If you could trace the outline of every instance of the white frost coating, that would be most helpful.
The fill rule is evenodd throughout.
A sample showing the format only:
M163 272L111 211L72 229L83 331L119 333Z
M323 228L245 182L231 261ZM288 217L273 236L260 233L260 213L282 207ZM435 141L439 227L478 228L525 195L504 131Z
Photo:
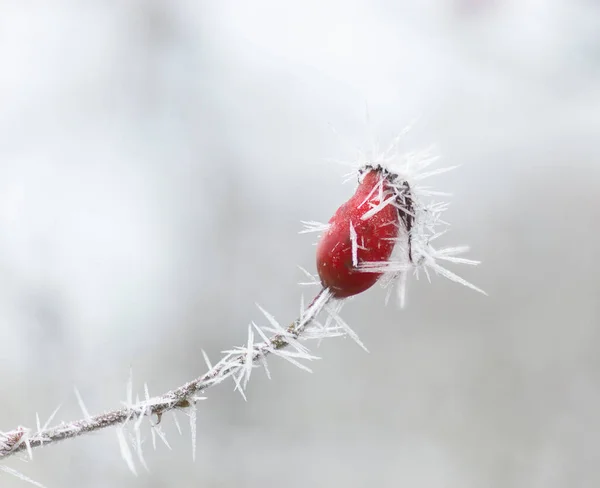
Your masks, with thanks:
M122 408L90 417L84 402L79 400L85 419L48 428L59 408L54 411L44 426L40 426L39 414L36 418L37 433L21 426L9 432L0 432L0 459L25 450L30 452L33 448L81 435L87 432L99 430L110 425L117 427L117 438L122 457L131 471L137 475L133 451L137 454L138 461L144 468L148 468L143 453L142 424L146 418L151 425L152 444L155 450L157 436L171 449L159 422L165 413L183 410L189 414L194 458L196 450L196 402L205 398L200 395L207 389L232 376L238 390L244 397L251 369L256 363L261 363L270 378L266 357L270 354L277 356L306 371L312 371L304 363L317 359L302 342L309 340L320 341L325 338L348 335L362 345L356 335L338 315L344 301L332 301L332 293L322 289L306 309L302 300L300 317L284 329L270 313L259 307L270 327L261 327L251 321L248 331L248 339L244 345L225 352L221 360L209 368L208 372L192 381L160 396L150 397L147 382L143 387L142 399L136 396L134 402L133 376L130 372L126 387L127 400ZM317 317L331 301L323 322L318 321ZM155 424L151 419L155 414L158 420ZM173 416L179 431L181 431L175 416ZM13 473L7 468L1 467L6 472ZM269 330L273 332L272 336L266 335ZM258 336L262 342L255 342Z
M182 429L178 419L177 414L175 411L172 416L177 429L180 435L182 435Z
M265 355L261 355L259 359L265 371L265 373L268 379L271 380L271 375L270 371L268 367L268 363L267 359Z
M30 440L26 434L23 439L23 441L26 446L27 453L30 460L32 460L33 456Z
M244 369L240 371L241 368L237 368L237 377L236 374L232 374L232 378L234 379L235 386L234 391L239 391L245 402L246 400L247 403L247 398L242 384L242 380L245 373Z
M133 459L132 453L124 433L124 427L118 426L116 430L117 437L122 458L126 463L131 472L137 477L137 473Z
M263 329L283 336L288 344L295 349L300 352L307 352L308 349L295 339L292 334L288 333L288 331L280 325L274 317L259 305L256 304L259 309L265 316L269 322L273 327L271 328L265 328Z
M136 431L140 431L140 427L149 409L146 405L141 410L139 416L135 422L134 425L134 430Z
M192 454L192 459L194 462L196 458L196 454L197 428L197 408L195 404L192 404L189 410L190 428L191 432Z
M254 365L253 360L254 352L254 335L251 323L248 328L248 341L245 361L244 366L245 373L244 376L244 388L245 390L250 379L251 373Z
M212 365L207 354L204 349L201 350L203 357L203 358L209 370L212 369Z
M482 294L487 295L485 291L472 284L459 276L443 267L434 261L427 265L430 267L438 274L452 281L467 287Z
M352 263L355 268L358 267L358 245L357 234L351 220L349 224L350 230L351 249L352 257Z
M295 359L291 356L289 354L287 351L273 349L271 353L282 358L289 362L295 366L309 373L312 373L312 370L308 367ZM302 359L306 359L303 356Z
M141 418L143 421L143 415L141 415L135 425L134 431L135 435L135 446L139 461L146 471L149 472L149 469L143 455L141 432L140 423L141 425Z
M153 450L156 451L156 432L154 428L152 428L150 429L152 442Z
M21 480L31 484L40 488L46 488L44 485L28 477L16 470L0 464L0 471L3 471Z
M365 220L369 219L378 213L382 210L389 205L395 203L397 196L393 195L382 201L376 205L372 205L372 208L366 212L361 216L361 220Z
M365 352L369 352L365 345L361 341L358 336L348 325L340 316L339 313L330 307L325 307L325 309L329 314L334 321L343 329L345 333L357 343Z
M265 343L269 342L269 338L268 337L262 329L262 328L258 326L255 322L250 322L259 334Z
M304 286L321 286L321 284L320 280L318 276L311 273L304 268L300 266L297 267L306 275L309 280L310 281L304 282L300 282L297 284Z
M301 221L304 227L304 229L299 232L300 234L313 233L319 233L326 232L329 228L331 224L314 221Z
M261 327L251 321L246 344L226 351L220 361L210 367L208 372L192 381L160 396L150 397L148 385L144 382L142 399L135 395L133 389L133 377L131 370L126 386L127 399L122 408L90 417L86 407L82 406L85 419L48 428L58 410L54 411L44 426L40 426L39 414L36 418L37 432L21 427L9 432L0 432L0 459L25 450L31 453L34 448L101 429L110 425L117 427L117 438L122 457L131 471L137 475L135 459L146 469L148 468L143 452L142 423L148 419L154 450L157 436L171 449L162 428L161 420L167 412L175 414L178 409L190 414L190 427L192 432L193 458L196 452L196 402L205 398L201 394L208 388L217 384L230 377L234 380L236 387L244 397L251 369L256 363L262 364L269 378L270 374L265 358L270 354L277 356L306 371L311 371L305 363L319 358L309 353L304 341L349 335L361 345L356 335L338 315L344 301L334 300L330 291L322 289L306 309L302 298L300 317L284 329L270 313L259 307L270 327ZM331 301L323 322L318 321L317 317ZM275 335L268 336L266 331L272 331ZM174 414L176 425L181 429ZM212 365L206 356L207 365ZM156 423L151 419L157 417Z
M47 429L51 423L54 419L61 407L61 405L60 405L56 407L56 408L49 417L41 429L42 431ZM37 430L40 431L40 429Z
M375 192L378 191L379 193L379 203L383 200L382 196L383 192L383 179L380 178L377 184L373 186L373 187L364 200L359 204L357 208L360 208L365 204L370 201Z
M75 386L74 388L74 392L76 396L79 406L84 416L84 418L88 419L91 417L85 405L81 395L79 391Z
M166 447L170 450L172 450L172 448L167 439L165 434L162 430L161 426L158 424L156 424L152 426L152 430L155 431L157 436L162 440Z

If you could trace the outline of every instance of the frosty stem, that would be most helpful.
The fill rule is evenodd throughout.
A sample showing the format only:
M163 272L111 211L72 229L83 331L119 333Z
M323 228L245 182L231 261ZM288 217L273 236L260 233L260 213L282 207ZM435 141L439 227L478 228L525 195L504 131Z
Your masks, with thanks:
M23 451L28 451L30 456L32 449L128 422L146 416L156 415L159 424L163 414L174 409L186 409L194 406L201 393L231 376L236 381L236 387L242 394L254 364L265 359L269 354L275 354L291 345L297 348L296 340L301 338L306 329L313 324L316 317L333 298L328 289L321 289L310 304L294 322L286 328L282 328L268 339L257 326L256 328L265 340L254 345L252 328L248 345L229 352L203 375L158 397L150 398L147 392L145 401L133 403L129 397L127 406L122 408L68 423L63 423L53 427L39 427L34 431L21 427L9 432L0 433L0 460Z

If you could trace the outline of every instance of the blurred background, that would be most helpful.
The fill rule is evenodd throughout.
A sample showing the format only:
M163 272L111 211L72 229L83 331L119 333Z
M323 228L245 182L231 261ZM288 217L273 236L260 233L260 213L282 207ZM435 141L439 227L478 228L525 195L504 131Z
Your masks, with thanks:
M296 265L314 271L314 236L298 235L301 220L325 221L353 191L353 183L340 184L346 169L324 158L353 160L356 147L369 147L371 135L386 143L414 119L419 121L401 142L407 152L435 144L443 156L442 165L463 165L429 183L454 194L447 218L453 224L444 244L469 244L480 268L451 268L490 293L488 298L444 280L410 282L407 310L384 304L385 292L377 287L347 304L343 314L372 352L367 355L350 340L328 340L312 352L322 357L310 375L280 360L271 360L272 382L257 369L245 403L229 382L211 390L198 411L198 457L193 464L189 428L180 437L170 416L162 421L173 451L162 445L144 450L151 472L134 477L121 459L114 429L34 452L32 463L10 458L7 464L50 488L287 486L502 488L597 487L600 483L600 304L600 264L594 254L600 246L600 4L593 0L306 0L301 2L172 0L0 1L0 430L34 425L37 411L43 422L59 404L58 421L82 417L72 388L77 385L91 413L120 406L131 366L137 392L157 394L205 372L201 348L215 361L220 351L245 342L248 322L262 320L256 301L285 323L297 315L304 277ZM0 486L14 488L28 485L0 471Z

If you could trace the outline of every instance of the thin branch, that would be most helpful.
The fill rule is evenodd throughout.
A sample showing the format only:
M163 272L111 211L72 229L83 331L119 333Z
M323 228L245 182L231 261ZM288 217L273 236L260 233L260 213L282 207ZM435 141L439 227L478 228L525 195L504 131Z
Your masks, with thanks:
M128 405L122 408L68 423L64 423L50 428L45 426L34 431L21 427L9 432L0 433L0 461L23 451L28 451L30 456L32 449L125 423L146 416L156 415L159 423L163 414L173 410L193 407L204 391L229 377L233 377L241 393L253 367L258 363L266 364L265 357L271 354L275 354L294 363L306 367L293 358L312 359L305 347L298 343L309 326L316 324L316 317L332 299L331 293L326 289L321 290L299 318L286 328L276 327L276 333L269 338L257 327L265 342L254 344L251 339L248 345L227 352L219 362L203 375L187 383L160 396ZM270 315L263 311L272 325L278 325ZM299 353L282 351L289 346L295 348ZM338 335L334 326L329 329L331 336Z

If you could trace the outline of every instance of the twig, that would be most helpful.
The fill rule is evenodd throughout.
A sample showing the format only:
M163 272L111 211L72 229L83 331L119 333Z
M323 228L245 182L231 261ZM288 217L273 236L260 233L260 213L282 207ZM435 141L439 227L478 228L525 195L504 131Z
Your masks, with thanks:
M10 432L0 433L0 460L27 450L30 456L32 449L125 423L137 418L136 428L140 427L138 422L145 416L156 415L159 423L163 414L172 410L193 407L204 391L229 377L233 377L242 395L255 363L262 361L270 354L278 355L303 368L308 369L295 359L315 359L308 354L306 348L297 342L311 325L317 324L316 317L332 299L331 293L326 289L321 289L311 303L289 327L283 329L267 312L263 311L277 332L269 338L254 324L255 328L265 341L254 344L252 327L250 331L248 345L226 352L225 356L205 374L158 397L151 398L108 412L52 427L40 427L35 431L20 427ZM324 327L322 337L340 335L338 326ZM295 348L297 352L283 352L289 346Z

